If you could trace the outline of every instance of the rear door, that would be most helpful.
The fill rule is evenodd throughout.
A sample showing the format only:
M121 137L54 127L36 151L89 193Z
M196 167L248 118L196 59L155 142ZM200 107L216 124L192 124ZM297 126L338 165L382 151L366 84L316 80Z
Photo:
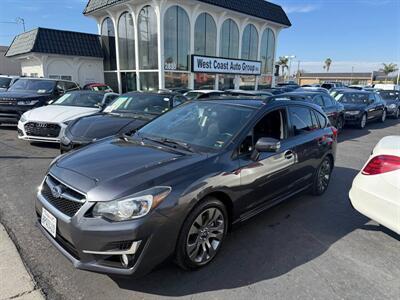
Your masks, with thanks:
M331 124L335 124L335 127L337 124L339 115L338 114L338 110L335 101L328 95L323 95L323 100L325 104L325 108L324 110L329 119Z
M381 112L380 111L378 102L373 93L369 93L368 95L368 99L370 102L368 105L368 119L375 119L379 117Z

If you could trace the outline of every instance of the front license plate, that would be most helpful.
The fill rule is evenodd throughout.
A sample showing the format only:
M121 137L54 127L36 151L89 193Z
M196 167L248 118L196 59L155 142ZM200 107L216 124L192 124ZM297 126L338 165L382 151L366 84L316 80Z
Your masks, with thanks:
M55 217L43 207L42 209L41 224L55 239L56 237L57 225L57 221L56 217Z

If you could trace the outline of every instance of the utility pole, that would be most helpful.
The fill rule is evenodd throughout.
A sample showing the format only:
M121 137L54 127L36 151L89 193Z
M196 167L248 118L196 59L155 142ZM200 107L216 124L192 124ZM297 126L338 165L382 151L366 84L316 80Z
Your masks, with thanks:
M23 18L19 17L17 17L15 22L17 23L15 24L22 24L23 28L23 31L26 32L25 21Z
M300 65L301 61L299 60L298 59L297 74L297 82L300 86Z

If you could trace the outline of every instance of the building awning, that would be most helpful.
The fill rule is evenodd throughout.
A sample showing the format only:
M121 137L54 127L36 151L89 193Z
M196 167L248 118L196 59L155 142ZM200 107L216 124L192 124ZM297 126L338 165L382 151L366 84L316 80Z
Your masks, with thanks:
M5 56L10 57L31 53L55 54L60 55L90 57L103 58L103 54L99 36L98 35L85 33L59 30L43 28L38 28L27 32L23 33L15 37L7 51Z
M286 26L291 26L291 23L287 15L281 6L268 2L264 0L199 0L197 1L216 6L234 11L245 14L251 16L274 22ZM89 0L83 14L89 14L101 9L107 8L114 5L129 1L130 0Z

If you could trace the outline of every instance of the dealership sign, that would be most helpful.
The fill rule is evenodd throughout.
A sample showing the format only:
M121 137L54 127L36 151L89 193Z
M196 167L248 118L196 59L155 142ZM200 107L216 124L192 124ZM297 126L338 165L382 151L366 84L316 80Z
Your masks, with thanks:
M227 74L250 75L261 75L261 61L254 61L233 59L221 58L205 56L192 55L192 72L199 73L210 73Z

